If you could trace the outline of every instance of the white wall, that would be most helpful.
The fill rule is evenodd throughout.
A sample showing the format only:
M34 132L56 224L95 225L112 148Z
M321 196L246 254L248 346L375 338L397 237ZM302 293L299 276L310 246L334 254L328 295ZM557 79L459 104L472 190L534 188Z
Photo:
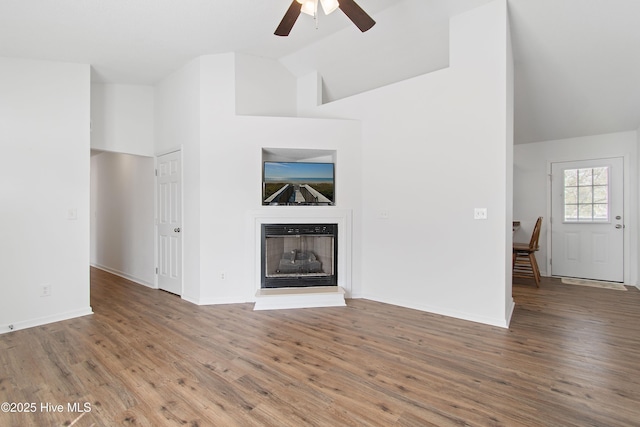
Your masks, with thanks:
M200 146L200 93L201 89L200 80L201 59L199 58L188 63L158 84L155 93L155 117L156 153L163 153L182 148L183 168L183 266L183 297L190 300L198 300L200 292Z
M296 80L293 76L282 64L275 60L235 53L235 86L236 114L241 115L279 116L292 117L296 115Z
M148 156L154 155L154 88L150 86L110 84L91 84L91 148L100 150Z
M243 116L236 116L237 95L236 84L248 78L245 67L248 63L257 69L272 67L270 63L260 64L260 58L238 60L235 54L203 55L161 82L156 91L156 118L157 152L170 149L173 141L179 141L183 147L184 199L183 245L184 249L184 299L200 304L244 302L253 300L255 292L253 272L255 248L245 245L253 230L246 227L249 213L261 209L261 190L262 148L305 148L339 150L337 175L342 174L337 184L338 206L357 211L361 202L360 124L352 121ZM243 102L258 114L271 114L274 108L290 108L295 99L296 80L292 78L281 83L293 89L293 98L275 99L272 105L262 105L263 94L256 94L255 104L245 92Z
M0 219L5 226L0 255L3 273L0 282L0 333L9 332L9 324L18 329L89 314L91 310L89 296L89 173L90 65L0 58L0 143L5 159L0 188ZM40 297L41 286L47 284L51 290L51 296Z
M638 141L637 131L618 133L514 145L514 218L522 220L522 226L513 238L518 241L528 241L535 221L538 216L545 216L540 239L540 250L536 255L542 274L548 275L549 246L550 240L548 222L550 212L549 199L549 180L548 175L551 162L594 159L612 157L624 157L625 226L625 268L624 279L626 284L636 284L638 280L637 263L633 261L638 259L638 215L637 211L638 201L638 175L637 171L638 153L637 147Z
M255 265L253 239L254 228L249 219L249 215L271 214L279 211L289 215L294 211L301 217L313 214L315 208L303 207L284 207L262 206L262 147L328 150L336 150L336 206L323 208L325 212L344 210L351 212L354 226L352 230L341 230L346 233L352 233L354 261L349 280L349 292L354 295L362 295L360 272L361 230L361 125L356 121L339 120L257 117L228 117L224 120L211 122L209 138L204 138L201 150L202 161L210 167L202 167L201 233L202 251L201 286L202 292L199 303L225 303L253 301L256 291L254 269ZM220 278L223 271L226 279Z
M245 245L254 230L247 226L247 216L269 208L261 206L261 147L337 150L337 209L353 211L353 295L506 327L513 307L511 295L511 196L509 180L512 168L512 69L505 0L498 1L455 18L451 24L451 64L450 68L329 104L311 112L320 116L352 118L356 121L235 116L239 72L234 55L207 55L187 65L160 85L156 97L157 122L193 146L184 148L186 170L198 170L190 185L185 177L185 188L193 192L194 203L185 202L185 212L198 220L196 229L184 226L185 249L198 259L196 272L185 265L185 288L194 286L194 291L182 296L196 303L226 303L247 301L253 298L252 268L254 248ZM474 207L488 207L489 220L473 221ZM156 126L160 150L166 146L166 136ZM169 114L174 109L188 110L190 119L183 112Z
M506 194L505 215L508 225L512 227L513 217L513 173L514 143L514 129L515 125L514 120L515 91L514 87L515 83L514 64L510 26L509 20L507 20L507 58L506 63L507 67L506 80L507 93L506 94L506 104L505 124L507 145L506 156L506 169L505 190ZM511 239L505 239L505 252L512 254L513 246L513 236L511 233ZM511 284L513 267L512 263L505 264L505 275L511 277L506 283ZM512 286L505 286L505 301L512 301ZM514 305L505 304L505 318L510 319Z
M155 189L154 170L154 158L104 152L91 157L91 220L92 224L91 245L91 264L95 266L147 286L155 287L154 232L154 193Z
M375 15L376 25L366 32L362 34L339 9L327 19L334 20L342 19L350 23L343 30L321 39L309 46L279 60L298 78L317 71L322 75L324 83L324 101L330 102L390 84L395 82L447 67L449 63L448 36L448 14L452 11L443 9L434 10L434 3L422 0L403 0ZM307 21L296 25L310 25ZM445 5L448 10L456 6Z
M511 191L512 147L513 82L506 2L500 0L453 18L450 27L450 67L439 71L321 106L315 113L328 116L357 118L363 121L363 250L362 259L364 296L371 299L501 326L507 326L513 306L511 295ZM473 220L475 207L487 207L489 216L487 221Z

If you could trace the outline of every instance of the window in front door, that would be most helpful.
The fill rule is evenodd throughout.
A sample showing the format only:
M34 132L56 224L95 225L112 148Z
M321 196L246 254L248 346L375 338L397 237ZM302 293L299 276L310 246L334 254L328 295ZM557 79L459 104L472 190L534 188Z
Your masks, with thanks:
M564 170L564 222L605 222L609 221L609 167L601 167L574 169L568 169Z

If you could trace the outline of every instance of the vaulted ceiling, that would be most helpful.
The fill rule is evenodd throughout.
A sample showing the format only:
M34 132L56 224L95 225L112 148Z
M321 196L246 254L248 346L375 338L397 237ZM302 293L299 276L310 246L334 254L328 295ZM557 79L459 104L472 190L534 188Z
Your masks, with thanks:
M361 34L340 10L326 17L320 12L317 28L311 17L302 15L288 38L278 37L272 33L290 4L290 0L249 1L227 0L1 0L0 5L0 56L67 61L92 64L92 81L132 84L154 84L191 59L204 54L236 52L277 59L296 76L317 69L326 81L328 99L335 99L448 66L448 18L491 0L356 0L378 23L369 31ZM515 64L515 142L523 143L639 129L640 118L640 0L508 0Z

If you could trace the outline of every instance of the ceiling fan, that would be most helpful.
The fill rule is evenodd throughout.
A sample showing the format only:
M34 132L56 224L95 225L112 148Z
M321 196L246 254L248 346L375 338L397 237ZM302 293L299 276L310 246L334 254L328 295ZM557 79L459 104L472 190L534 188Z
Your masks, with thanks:
M352 22L363 32L368 30L375 25L375 21L359 6L352 0L293 0L274 34L280 36L288 36L293 26L301 13L307 14L317 18L318 6L318 1L321 4L325 14L328 15L339 7Z

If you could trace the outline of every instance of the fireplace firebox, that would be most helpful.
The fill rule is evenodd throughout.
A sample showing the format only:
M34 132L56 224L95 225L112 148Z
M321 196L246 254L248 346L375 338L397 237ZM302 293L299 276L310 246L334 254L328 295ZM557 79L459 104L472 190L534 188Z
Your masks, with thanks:
M337 240L338 224L262 224L261 261L262 278L261 288L307 287L314 286L337 286Z

